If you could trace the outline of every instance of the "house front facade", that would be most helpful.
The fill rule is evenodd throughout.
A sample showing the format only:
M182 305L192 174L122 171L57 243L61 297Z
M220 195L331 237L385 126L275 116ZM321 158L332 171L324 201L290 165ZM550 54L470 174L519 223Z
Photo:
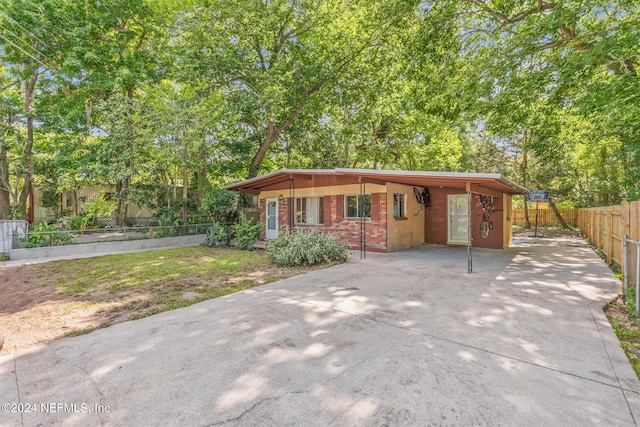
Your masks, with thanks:
M459 245L500 249L508 247L511 243L511 203L513 195L526 194L527 190L496 174L484 174L350 169L304 170L285 169L225 187L226 189L257 195L261 222L266 224L260 238L268 240L290 230L316 229L322 232L334 232L353 249L364 249L368 251L389 252L429 243Z

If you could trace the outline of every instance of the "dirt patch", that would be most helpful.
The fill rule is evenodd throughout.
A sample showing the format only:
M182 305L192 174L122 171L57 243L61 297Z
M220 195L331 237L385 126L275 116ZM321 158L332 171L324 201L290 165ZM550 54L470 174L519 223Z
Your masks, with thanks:
M37 269L31 266L16 267L0 269L0 322L1 332L5 337L5 351L26 348L63 336L73 323L81 322L82 317L70 318L65 308L78 303L77 298L61 295L54 288L55 278L44 279L40 277Z
M566 230L559 227L538 227L537 236L543 238L559 238L582 239L581 231L577 230ZM514 226L512 233L514 237L533 237L536 232L535 228L526 229L520 226Z
M143 317L166 310L166 300L161 304L156 303L157 295L135 289L126 291L110 292L107 286L95 288L92 292L71 295L65 294L59 286L59 280L69 280L56 275L43 274L46 263L32 266L0 268L0 334L4 335L4 352L19 352L64 336L81 334L99 328L126 321ZM218 291L220 295L303 273L312 269L284 269L268 266L262 266L257 269L219 280L213 280L196 275L176 277L171 283L171 290L184 289L175 305L176 308L210 298Z
M620 341L621 346L625 351L630 362L640 379L640 323L630 312L635 312L633 308L630 310L621 294L615 300L606 305L605 312L614 330Z

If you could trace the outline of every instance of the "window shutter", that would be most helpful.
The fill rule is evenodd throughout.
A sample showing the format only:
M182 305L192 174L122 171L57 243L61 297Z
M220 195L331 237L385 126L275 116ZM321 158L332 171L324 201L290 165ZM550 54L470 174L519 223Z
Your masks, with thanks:
M324 210L323 215L323 222L325 226L330 226L331 224L331 196L324 196L323 201Z
M379 222L380 218L380 193L372 193L371 196L371 221L374 222Z
M344 217L344 195L337 195L336 198L336 221L341 221Z

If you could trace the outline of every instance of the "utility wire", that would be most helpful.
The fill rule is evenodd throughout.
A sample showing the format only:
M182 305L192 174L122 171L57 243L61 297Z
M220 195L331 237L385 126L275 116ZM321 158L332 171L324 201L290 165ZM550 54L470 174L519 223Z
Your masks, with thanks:
M32 59L39 63L43 66L52 71L55 69L53 68L22 48L6 37L4 35L0 34L0 38L1 38L19 50Z
M24 31L30 35L35 39L41 43L46 44L42 39L38 38L35 34L28 30L24 27L17 21L7 14L6 12L0 11L0 14L4 16L7 19L12 22L19 27Z
M53 61L50 57L34 46L33 46L28 42L20 37L16 34L1 24L0 25L0 29L3 29L10 34L14 36L14 40L21 42L22 44L31 49L43 57L48 61ZM53 70L53 67L48 66L47 68L49 68ZM14 41L13 45L17 47ZM4 37L6 41L6 36L2 36ZM25 51L21 49L23 52Z

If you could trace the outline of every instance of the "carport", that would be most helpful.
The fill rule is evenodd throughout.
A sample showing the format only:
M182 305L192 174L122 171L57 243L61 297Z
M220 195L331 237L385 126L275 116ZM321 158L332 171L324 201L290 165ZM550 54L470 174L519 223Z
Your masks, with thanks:
M284 169L224 187L225 189L257 195L261 221L266 224L262 239L276 238L278 233L290 230L315 228L325 232L335 232L355 249L360 249L361 258L366 258L367 251L388 252L420 245L425 243L468 246L468 271L472 271L472 247L504 249L511 245L511 208L513 195L526 195L528 191L498 174L352 169L337 169L324 170Z

